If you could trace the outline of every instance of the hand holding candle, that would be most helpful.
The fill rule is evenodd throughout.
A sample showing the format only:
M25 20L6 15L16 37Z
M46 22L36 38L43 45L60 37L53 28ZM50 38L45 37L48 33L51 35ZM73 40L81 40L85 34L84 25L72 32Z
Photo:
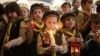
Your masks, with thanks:
M58 49L56 43L55 45L55 40L52 29L49 33L50 35L51 44L50 48L53 52L52 51L52 56L56 56L56 52L55 54L56 49Z
M94 36L93 39L94 41L99 42L100 42L100 30L97 30L97 31Z
M50 51L55 52L59 51L58 50L58 46L55 44L51 44L50 49Z

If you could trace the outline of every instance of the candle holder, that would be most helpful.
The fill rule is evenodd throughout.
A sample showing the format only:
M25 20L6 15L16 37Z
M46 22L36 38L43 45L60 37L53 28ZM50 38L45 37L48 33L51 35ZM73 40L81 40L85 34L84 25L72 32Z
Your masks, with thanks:
M80 44L76 42L72 43L71 44L71 54L74 56L78 56L80 53Z

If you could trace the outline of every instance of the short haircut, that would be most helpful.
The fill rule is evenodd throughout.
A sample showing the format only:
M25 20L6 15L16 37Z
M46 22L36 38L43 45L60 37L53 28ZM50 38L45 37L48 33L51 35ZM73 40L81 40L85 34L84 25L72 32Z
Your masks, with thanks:
M69 5L71 9L71 4L68 2L64 2L61 6L62 9L65 5Z
M89 0L81 0L81 5L83 4L87 4L85 3ZM90 1L92 2L88 2L90 3L93 3L93 0Z
M81 0L81 4L85 4L88 0Z
M7 4L5 8L5 11L8 16L9 12L12 13L12 12L16 12L18 16L21 16L21 11L19 5L15 2L11 2Z
M100 15L96 14L92 14L90 17L90 23L99 24L100 24Z

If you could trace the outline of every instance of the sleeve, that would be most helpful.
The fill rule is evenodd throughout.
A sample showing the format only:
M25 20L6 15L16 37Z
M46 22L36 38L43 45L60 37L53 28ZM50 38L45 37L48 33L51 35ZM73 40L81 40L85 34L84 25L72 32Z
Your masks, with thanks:
M24 42L26 41L26 35L25 34L27 30L26 27L27 29L27 24L26 26L25 22L21 22L20 27L19 33L19 37L8 42L9 44L10 42L12 47L20 45Z
M46 54L50 54L50 50L48 49L51 47L46 47L46 48L41 45L43 45L42 40L40 34L39 34L37 42L37 53L41 55Z
M66 53L67 51L68 53L68 47L67 42L65 38L64 34L62 34L62 45L58 46L58 52L60 52L62 54Z
M79 31L79 36L81 40L80 45L81 43L81 49L85 48L84 47L84 41L80 32Z

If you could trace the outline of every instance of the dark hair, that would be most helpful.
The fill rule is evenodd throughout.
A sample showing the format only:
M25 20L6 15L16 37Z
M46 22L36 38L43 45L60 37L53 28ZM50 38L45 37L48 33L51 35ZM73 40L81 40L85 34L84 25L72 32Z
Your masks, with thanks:
M37 9L38 8L42 10L43 12L44 10L44 9L43 5L39 4L40 3L36 3L32 5L30 10L30 14L32 14L34 9Z
M67 20L67 17L72 17L76 18L76 15L73 13L66 13L62 15L61 20L63 23L66 18Z
M90 19L90 23L99 24L100 24L100 15L96 14L92 14L90 17L91 21Z
M6 5L5 10L5 12L8 16L9 12L13 13L11 12L16 12L18 16L21 16L21 11L19 5L15 2L10 2L10 3Z
M72 4L76 2L76 0L72 0Z
M0 15L4 14L4 7L1 3L0 6Z
M50 11L46 11L43 16L42 18L44 22L46 20L48 16L52 15L57 17L58 19L56 20L59 20L59 13L56 11L52 11L54 10Z
M81 0L81 5L83 4L87 4L85 3L89 0ZM92 2L88 2L90 3L93 3L93 0L90 1Z
M81 4L85 4L88 0L81 0Z
M65 5L69 5L71 9L71 4L68 2L64 2L61 6L62 9Z

